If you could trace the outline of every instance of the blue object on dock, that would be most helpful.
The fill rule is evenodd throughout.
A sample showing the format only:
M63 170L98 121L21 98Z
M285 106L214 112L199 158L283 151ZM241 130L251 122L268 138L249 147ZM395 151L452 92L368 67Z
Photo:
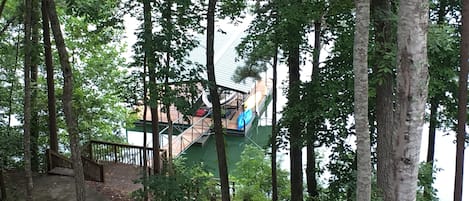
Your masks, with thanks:
M252 120L253 116L253 113L251 109L249 109L240 114L237 120L238 130L244 129L244 126L248 124Z

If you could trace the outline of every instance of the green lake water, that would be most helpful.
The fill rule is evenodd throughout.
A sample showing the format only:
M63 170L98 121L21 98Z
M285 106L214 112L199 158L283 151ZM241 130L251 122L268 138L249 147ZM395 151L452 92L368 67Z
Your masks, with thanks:
M240 159L241 154L247 144L258 146L264 149L269 148L269 141L271 134L271 126L257 126L257 121L253 122L253 126L245 137L235 136L231 136L225 135L225 144L229 175L236 175L236 164ZM186 158L186 163L189 165L203 162L204 169L214 174L215 178L219 176L218 169L217 155L215 143L215 137L216 136L212 135L203 146L199 145L193 145L180 156Z

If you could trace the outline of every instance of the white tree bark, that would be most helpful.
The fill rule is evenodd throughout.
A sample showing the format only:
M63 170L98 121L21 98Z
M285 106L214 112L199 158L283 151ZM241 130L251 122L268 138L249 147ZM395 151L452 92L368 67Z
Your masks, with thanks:
M369 34L370 12L370 0L356 0L356 13L355 30L354 43L353 62L355 79L354 80L354 100L355 120L357 140L357 194L356 192L357 201L371 201L371 157L370 142L368 112L368 44Z
M397 78L397 100L394 131L396 138L395 146L393 150L394 170L395 179L394 197L396 201L415 201L416 197L418 173L420 148L423 124L424 110L428 92L428 71L427 50L428 0L409 0L400 2L398 31Z

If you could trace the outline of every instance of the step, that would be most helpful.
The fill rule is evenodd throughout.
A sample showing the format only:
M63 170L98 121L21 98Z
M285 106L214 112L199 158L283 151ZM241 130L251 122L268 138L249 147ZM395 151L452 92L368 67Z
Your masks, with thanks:
M47 173L55 175L68 176L74 176L74 174L73 169L60 167L56 167L52 169Z
M208 140L210 136L208 135L202 135L195 143L199 145L204 146L207 141Z

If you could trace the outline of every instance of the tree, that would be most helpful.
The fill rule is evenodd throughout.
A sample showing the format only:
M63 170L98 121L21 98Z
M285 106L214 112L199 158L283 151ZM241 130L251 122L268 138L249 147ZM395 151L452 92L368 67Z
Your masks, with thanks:
M396 137L395 145L393 152L395 182L394 191L395 200L405 201L407 200L412 201L416 199L417 181L418 177L419 157L425 105L428 91L428 78L427 45L428 1L422 0L409 0L411 1L400 2L398 31L397 74L397 96L395 122L394 130Z
M229 201L230 199L229 189L228 170L226 159L226 153L225 149L221 118L221 109L217 86L216 84L214 62L214 46L215 16L217 0L209 0L208 4L207 17L207 29L206 52L206 60L207 70L208 84L210 95L212 100L213 114L213 127L215 135L218 164L220 178L222 201Z
M355 78L354 91L355 121L357 140L357 186L356 190L357 200L366 201L371 199L371 157L368 113L368 42L369 34L370 12L370 0L360 0L356 2L356 15L354 49L353 53L354 57L354 72Z
M153 164L154 174L160 174L160 167L161 157L159 153L160 146L159 135L159 126L158 107L157 109L158 101L158 92L156 84L156 64L153 41L151 13L152 8L151 4L149 0L143 0L144 20L144 46L145 56L147 60L149 72L149 86L150 106L152 127L153 155Z
M47 76L47 85L48 115L49 137L49 146L52 151L58 152L58 139L57 130L56 107L55 91L54 82L54 72L52 52L50 37L50 27L49 18L47 10L48 6L46 0L42 0L41 8L42 18L43 35L44 51L44 59L46 68Z
M395 138L393 132L393 118L394 114L393 103L394 97L393 92L394 84L394 69L395 63L392 59L394 48L392 44L395 43L394 34L393 12L391 2L391 0L373 0L372 5L373 25L375 29L375 45L373 57L373 61L374 65L373 74L375 85L376 96L375 103L375 116L377 127L377 145L376 149L377 159L377 184L382 194L384 201L390 201L394 200L393 196L393 190L392 151L393 143Z
M292 16L288 16L288 12L283 13L286 20L285 28L287 29L286 36L287 34L287 40L285 45L285 49L287 52L287 62L289 70L288 82L287 105L290 109L286 114L287 118L288 132L290 136L290 154L291 188L291 201L299 201L303 200L303 180L302 157L302 147L303 145L301 137L301 127L299 123L301 120L299 113L299 109L296 105L300 102L300 46L302 39L302 24ZM293 1L290 9L300 11L302 6L301 1Z
M469 3L466 1L462 1L462 25L461 34L460 57L459 87L458 104L457 129L457 134L456 161L455 179L454 188L454 201L462 201L463 174L464 170L464 153L466 142L466 135L467 113L467 86L469 67Z
M70 146L71 150L75 181L76 196L78 201L85 200L85 188L83 167L81 159L81 153L79 145L79 137L77 121L74 112L72 94L73 96L73 75L71 65L70 65L68 53L65 44L61 29L60 28L60 23L57 15L56 8L54 0L48 0L47 3L49 7L48 12L52 30L55 40L56 45L58 50L60 61L62 68L64 80L63 89L63 106L66 122L67 127L67 131L69 135L70 141Z
M24 93L24 121L23 125L24 131L24 161L25 175L27 180L26 185L26 200L31 201L33 200L32 192L33 188L33 182L31 166L31 147L30 143L31 137L31 81L30 72L31 68L32 52L31 32L32 16L32 0L26 0L25 3L24 29Z

